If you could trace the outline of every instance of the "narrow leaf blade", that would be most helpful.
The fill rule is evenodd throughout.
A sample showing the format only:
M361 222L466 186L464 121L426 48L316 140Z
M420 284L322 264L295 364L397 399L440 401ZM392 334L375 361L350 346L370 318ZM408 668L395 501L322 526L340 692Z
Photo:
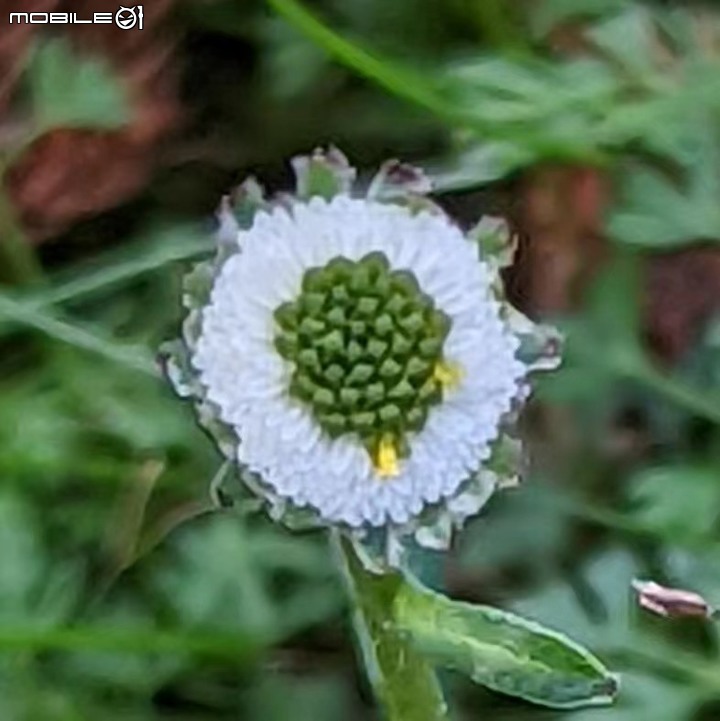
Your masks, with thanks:
M268 0L271 7L291 25L334 59L350 68L359 74L373 81L393 94L428 110L449 121L458 121L448 104L443 95L438 92L434 82L403 66L399 62L385 58L364 48L332 30L301 4L295 0Z
M408 633L417 648L437 665L461 671L478 683L493 690L550 708L569 709L608 704L613 701L618 689L618 681L593 655L561 634L503 610L457 602L423 588L404 583L396 597L395 612L398 625Z

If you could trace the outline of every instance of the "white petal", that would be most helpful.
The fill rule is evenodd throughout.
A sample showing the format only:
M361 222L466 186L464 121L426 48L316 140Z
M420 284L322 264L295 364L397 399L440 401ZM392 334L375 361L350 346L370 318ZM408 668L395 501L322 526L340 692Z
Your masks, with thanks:
M193 359L210 400L219 407L222 420L233 426L240 440L238 460L259 475L276 494L298 505L313 507L324 520L358 526L408 522L430 504L457 496L464 482L486 461L500 422L517 396L527 368L514 358L518 343L503 321L490 291L491 275L463 234L445 218L428 213L412 214L404 208L342 196L329 202L316 198L307 203L258 215L252 228L239 234L241 253L228 260L220 272L203 317L202 330ZM333 440L324 435L308 410L289 397L286 389L291 370L273 348L273 311L280 303L297 298L305 271L340 255L356 261L372 250L384 252L393 268L413 271L421 286L454 321L445 346L445 358L461 367L462 379L441 404L431 410L425 429L410 439L411 456L402 462L399 476L383 480L376 475L366 451L352 435Z

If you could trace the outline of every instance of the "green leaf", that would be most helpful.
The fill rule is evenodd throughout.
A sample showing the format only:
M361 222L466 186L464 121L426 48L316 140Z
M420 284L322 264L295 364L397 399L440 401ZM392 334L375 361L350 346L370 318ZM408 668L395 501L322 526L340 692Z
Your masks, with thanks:
M588 34L590 39L602 50L619 62L626 70L643 75L652 72L655 61L655 52L658 45L650 12L643 7L631 6L623 12L596 25Z
M441 174L442 186L469 187L522 166L549 159L597 164L607 162L609 150L626 140L624 136L618 138L607 131L605 119L609 108L616 109L622 84L607 64L591 59L582 59L561 63L538 57L518 58L481 57L452 65L444 75L442 89L452 110L474 133L465 140L467 157L459 156L456 166Z
M473 680L493 690L541 705L561 709L567 709L611 703L617 692L618 682L600 662L587 651L564 636L506 611L454 601L431 591L406 583L400 587L393 604L397 624L409 634L415 646L435 664L458 670L469 675Z
M9 296L0 294L0 320L6 319L22 324L62 343L99 355L151 377L159 377L159 372L152 357L145 349L138 346L126 345L117 342L98 329L90 330L65 321L49 311L32 307L27 304L15 301Z
M393 603L405 584L403 578L397 573L375 575L366 569L349 540L341 539L336 544L345 572L346 581L353 605L355 629L365 668L378 700L383 706L388 721L446 721L446 707L438 681L430 664L412 647L408 638L393 622Z
M334 674L317 678L313 675L287 673L262 674L248 691L252 709L249 717L242 715L248 721L273 721L287 719L322 721L336 721L347 717L347 710L352 704L354 691L350 681L345 679L341 672L337 670Z
M641 327L640 310L641 276L641 261L636 253L627 250L615 253L611 261L603 270L587 293L588 311L598 343L633 347L637 345Z
M635 520L645 528L668 540L680 542L710 542L717 525L717 510L720 505L720 487L717 468L710 466L662 466L641 471L633 480L631 497L639 506L634 514Z
M177 562L156 574L157 589L173 608L186 627L198 627L228 630L239 629L261 642L274 642L324 620L338 611L340 596L324 547L315 552L310 545L301 546L295 538L278 536L259 528L249 529L238 517L226 516L186 525L177 535ZM271 576L281 574L296 581L284 591L281 602L276 602L272 594Z
M535 154L530 150L513 141L471 143L460 149L452 156L439 161L436 167L431 169L430 174L435 190L442 192L452 192L477 187L499 179L524 166L530 165L535 159Z
M508 59L493 57L482 57L451 66L444 79L443 89L448 93L448 99L462 116L468 118L468 124L478 128L485 140L507 140L540 153L571 157L589 156L598 142L606 140L597 136L596 128L607 107L614 107L620 87L619 81L606 65L591 59L581 59L570 62L559 63L541 58Z
M639 343L639 268L638 259L632 252L616 253L612 261L597 278L588 292L583 317L565 322L559 327L565 335L563 361L558 371L540 380L542 392L556 401L591 402L594 412L617 399L617 394L611 391L618 381L625 380L639 367L644 367L644 360Z
M617 382L630 382L690 413L720 424L720 400L712 389L699 390L679 378L657 369L645 353L640 343L639 302L639 256L629 251L616 254L614 260L600 275L591 289L583 316L559 324L566 338L561 368L557 372L540 379L538 389L540 394L555 401L585 404L596 420L612 408L619 398L615 390Z
M565 63L559 63L538 58L509 59L487 56L452 65L446 74L443 86L451 93L458 104L466 106L468 114L479 118L485 123L524 123L541 119L547 120L553 118L557 121L561 110L589 111L598 112L597 103L611 99L618 90L617 80L606 66L594 60L582 59ZM479 96L492 101L491 105L479 106L475 103Z
M54 128L82 128L115 129L128 123L129 109L126 95L117 78L102 59L77 56L65 39L53 39L44 42L37 47L29 69L28 81L35 121L41 133Z
M584 0L581 4L575 0L544 0L535 6L532 18L535 31L542 35L546 34L559 24L580 19L602 16L621 9L627 6L629 0Z
M318 84L322 82L323 74L328 69L329 61L326 52L297 32L280 18L272 18L266 26L267 61L266 65L270 91L278 100L294 100L302 98L303 94L313 92Z
M614 660L622 674L622 691L613 709L595 709L570 715L570 721L674 721L696 717L690 714L706 699L715 697L716 659L689 652L681 643L665 639L644 621L649 620L636 608L629 589L633 579L646 572L626 550L613 547L603 555L593 559L584 568L575 569L570 583L560 581L546 587L537 594L513 604L513 610L523 614L530 614L544 623L561 626L581 642L592 646ZM687 581L703 592L710 592L712 587L696 587L697 572L693 567L692 582L688 576ZM718 579L716 567L709 576L714 580ZM683 682L669 684L668 678Z
M571 715L572 721L675 721L694 718L692 714L697 709L700 696L696 689L633 671L623 676L623 692L617 705L611 708L588 710Z
M496 567L515 566L531 560L533 573L542 573L571 541L568 517L560 505L551 498L542 484L529 479L510 493L495 494L491 502L490 512L480 520L468 525L459 540L460 562L466 571L477 573L493 572Z
M26 298L31 305L43 306L93 298L117 290L146 276L164 269L169 265L180 264L203 254L208 256L214 249L213 240L203 228L193 223L177 223L161 224L151 223L139 232L137 236L119 248L92 255L82 262L51 276L52 285Z
M610 236L623 243L650 247L671 248L703 240L715 240L720 239L720 146L706 125L705 132L699 134L684 179L679 182L655 170L639 167L627 175L620 207L610 219L608 230Z

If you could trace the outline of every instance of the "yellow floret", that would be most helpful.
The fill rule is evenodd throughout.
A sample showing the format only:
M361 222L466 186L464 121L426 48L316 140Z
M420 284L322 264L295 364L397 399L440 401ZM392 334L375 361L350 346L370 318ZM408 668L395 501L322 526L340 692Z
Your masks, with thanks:
M394 438L389 434L385 434L380 441L374 462L375 469L381 478L396 477L399 473L399 469L398 454Z
M443 360L437 363L433 370L433 376L436 381L440 383L443 387L451 389L456 387L462 378L463 374L461 367L457 364Z

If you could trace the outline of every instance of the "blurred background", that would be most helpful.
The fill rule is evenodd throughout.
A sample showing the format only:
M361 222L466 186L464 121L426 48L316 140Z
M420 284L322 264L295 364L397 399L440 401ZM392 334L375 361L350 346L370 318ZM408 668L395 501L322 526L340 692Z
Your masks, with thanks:
M146 0L143 30L103 25L9 24L11 11L93 13L119 7L103 0L3 0L0 4L0 717L5 721L205 721L210 719L360 721L378 718L354 657L344 601L322 534L290 535L261 518L212 509L207 488L221 462L216 451L160 377L155 355L161 342L179 333L179 281L193 259L208 251L217 200L252 173L273 193L290 187L287 158L333 142L366 174L384 159L397 157L424 165L436 180L438 200L466 227L485 214L505 216L521 241L517 261L505 278L514 303L531 317L555 321L568 337L564 366L541 383L524 419L532 469L521 487L498 494L445 558L431 560L427 571L455 597L498 604L540 620L584 642L623 677L623 692L616 708L565 714L543 711L485 692L457 676L444 677L457 719L609 721L711 721L720 718L720 658L716 625L699 621L658 622L636 610L628 585L637 575L696 590L720 604L720 12L711 4L617 0L310 0Z

